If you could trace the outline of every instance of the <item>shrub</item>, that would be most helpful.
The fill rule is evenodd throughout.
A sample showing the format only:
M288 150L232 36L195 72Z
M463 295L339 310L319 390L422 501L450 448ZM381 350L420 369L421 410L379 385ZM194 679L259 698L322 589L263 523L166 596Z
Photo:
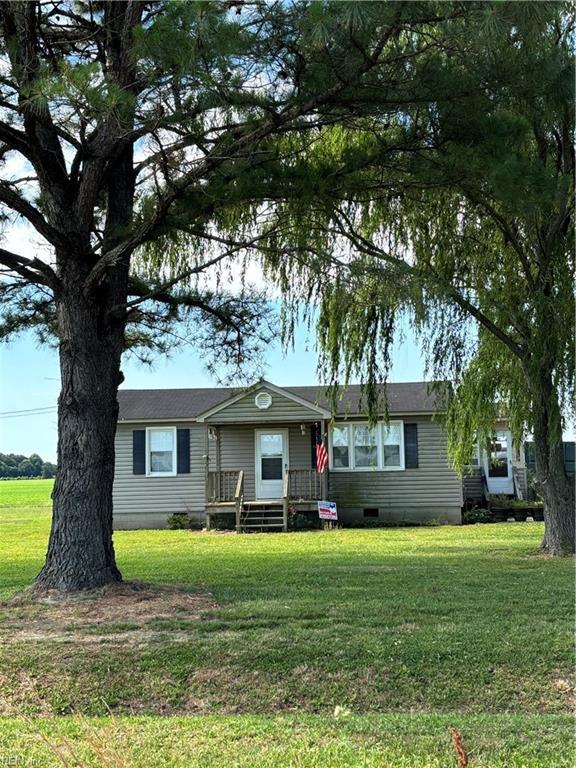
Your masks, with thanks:
M488 523L493 522L493 518L491 512L486 509L477 507L472 509L463 511L462 520L463 524Z
M509 503L510 508L515 509L526 509L543 508L543 502L539 501L521 500L514 500Z
M291 508L288 513L288 530L292 531L311 530L320 528L320 521L317 512L309 513L300 512Z
M510 508L510 504L513 500L513 496L506 494L490 494L490 504L493 506L497 506L506 508Z
M185 529L189 528L189 519L187 513L176 513L167 517L167 521L166 521L168 529L177 530Z

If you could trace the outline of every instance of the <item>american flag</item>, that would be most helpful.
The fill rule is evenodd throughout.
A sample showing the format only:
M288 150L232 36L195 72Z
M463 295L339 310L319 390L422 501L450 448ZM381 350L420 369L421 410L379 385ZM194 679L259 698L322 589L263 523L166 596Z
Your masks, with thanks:
M323 441L323 437L319 426L315 424L316 461L316 466L317 472L322 473L327 470L328 460L328 456L326 448Z

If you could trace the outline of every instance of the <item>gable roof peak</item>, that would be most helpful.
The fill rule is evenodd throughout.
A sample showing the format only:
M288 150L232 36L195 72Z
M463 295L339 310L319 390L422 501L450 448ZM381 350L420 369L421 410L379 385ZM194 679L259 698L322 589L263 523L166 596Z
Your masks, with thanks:
M263 378L254 384L232 395L213 407L208 409L197 415L196 420L203 423L207 418L225 409L229 406L257 391L261 389L266 389L287 399L297 403L314 412L319 416L323 418L331 418L330 411L311 400L301 396L295 392L281 387L270 382Z

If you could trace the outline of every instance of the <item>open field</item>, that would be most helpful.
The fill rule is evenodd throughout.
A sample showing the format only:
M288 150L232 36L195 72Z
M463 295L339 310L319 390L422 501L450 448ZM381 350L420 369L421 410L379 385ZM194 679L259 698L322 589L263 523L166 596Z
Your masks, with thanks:
M572 683L573 561L548 559L537 554L542 524L525 523L479 526L243 535L173 531L137 531L116 533L117 558L126 579L148 583L146 587L64 606L10 601L12 595L30 583L41 565L49 527L48 507L15 506L1 509L0 711L6 718L1 728L0 755L23 754L41 759L39 765L62 765L38 735L39 729L56 743L83 733L85 765L147 765L152 751L158 764L212 766L389 766L415 768L457 765L447 726L458 728L471 755L471 767L522 766L529 768L572 765ZM115 743L126 763L97 754ZM29 721L20 718L56 715L60 717ZM335 719L335 707L351 712Z
M31 479L27 480L0 480L0 508L29 507L45 507L50 505L50 495L54 481L53 479Z

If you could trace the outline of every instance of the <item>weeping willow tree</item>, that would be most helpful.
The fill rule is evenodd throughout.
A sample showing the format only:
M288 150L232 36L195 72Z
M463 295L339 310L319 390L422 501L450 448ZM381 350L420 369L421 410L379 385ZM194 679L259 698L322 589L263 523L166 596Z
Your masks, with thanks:
M324 129L322 138L303 159L286 169L286 185L301 189L298 201L281 200L276 207L278 231L272 236L268 268L281 285L293 310L304 300L320 311L317 326L321 369L333 386L354 376L363 380L368 407L375 414L380 383L385 381L390 365L390 348L403 316L409 318L422 343L431 376L451 383L445 391L449 452L459 471L469 462L477 440L489 447L496 419L508 418L516 438L530 431L534 435L537 480L545 503L544 549L553 554L574 553L574 488L565 473L561 441L564 422L573 415L574 353L574 181L573 18L566 3L468 3L465 15L446 21L434 34L422 33L430 43L425 56L405 62L403 76L394 84L376 77L359 89L353 101L343 105L340 125ZM298 257L286 258L287 243L300 245ZM309 183L321 174L322 184Z

